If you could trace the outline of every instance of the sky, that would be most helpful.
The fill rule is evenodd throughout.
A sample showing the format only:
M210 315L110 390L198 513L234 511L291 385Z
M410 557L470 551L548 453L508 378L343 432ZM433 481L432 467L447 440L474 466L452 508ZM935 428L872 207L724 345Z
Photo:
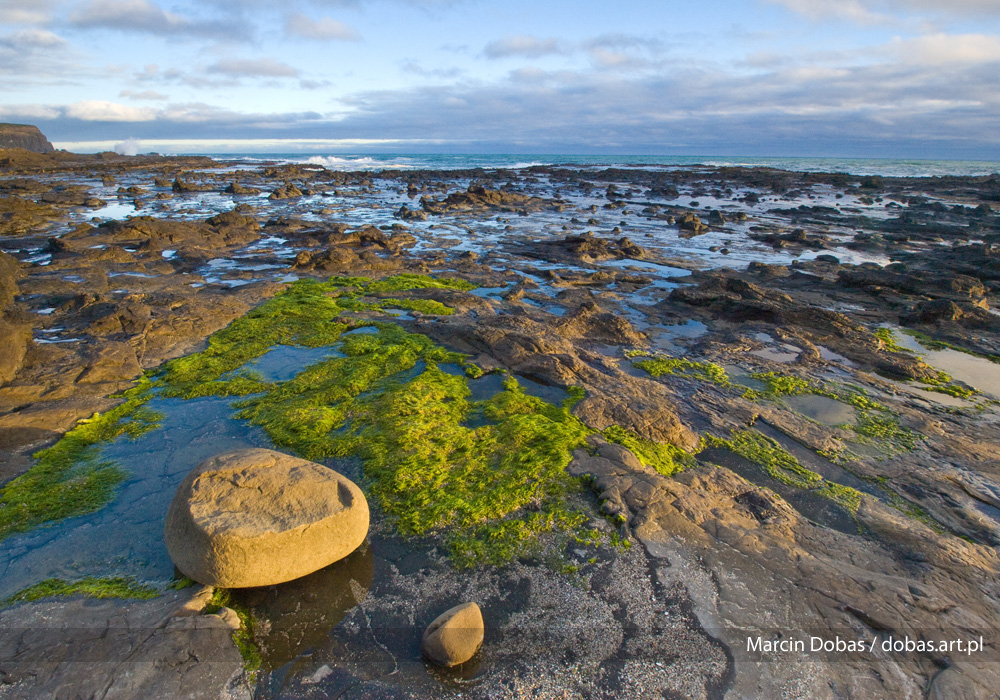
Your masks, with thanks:
M119 143L165 152L314 151L329 152L815 156L1000 160L1000 0L625 0L593 2L589 0L176 0L0 0L0 121L36 124L56 145L80 151L107 149Z

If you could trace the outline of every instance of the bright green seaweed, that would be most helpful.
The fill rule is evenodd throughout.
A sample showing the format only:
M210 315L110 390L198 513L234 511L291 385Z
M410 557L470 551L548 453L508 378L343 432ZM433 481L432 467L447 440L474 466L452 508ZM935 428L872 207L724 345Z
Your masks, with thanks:
M115 463L100 459L98 445L123 435L136 438L157 426L160 416L145 406L150 397L148 378L143 377L139 384L123 394L125 401L109 411L81 421L52 446L35 453L37 463L25 473L8 483L0 492L0 540L18 532L23 532L45 522L92 512L102 507L111 499L116 488L127 476Z
M556 530L579 534L587 516L570 505L581 484L564 470L590 431L570 411L584 393L575 387L561 406L527 395L512 377L504 382L502 391L487 400L471 402L468 382L483 371L423 336L371 316L396 308L443 314L452 310L434 300L390 297L413 289L472 289L468 282L415 275L401 275L384 279L337 277L325 281L301 280L210 337L205 350L170 361L126 393L124 404L75 428L51 448L38 453L39 464L4 490L0 521L0 537L53 519L95 510L108 502L125 474L113 464L99 461L98 444L124 434L135 437L154 427L157 417L144 406L155 395L188 399L205 396L236 397L237 416L262 427L274 443L310 459L357 457L363 462L363 485L404 535L439 535L459 565L487 562L502 563L533 549L540 533ZM287 382L268 382L245 366L278 345L313 347L335 346L343 354L308 366ZM684 455L665 446L636 444L653 466L668 474Z
M856 489L826 480L819 474L801 465L797 459L774 440L753 429L734 431L729 439L706 436L705 441L709 446L726 448L746 459L757 464L770 476L776 480L801 489L807 490L837 503L853 514L857 513L861 503L861 494Z
M514 379L507 379L502 392L483 402L470 402L467 377L442 371L439 364L460 364L462 357L436 346L425 336L409 333L395 325L383 324L375 334L348 334L339 348L347 357L331 359L311 366L269 392L238 402L239 416L263 427L275 444L292 449L307 458L357 456L363 460L365 478L382 508L394 518L402 534L445 533L452 552L461 564L483 558L499 562L510 558L518 547L544 529L575 526L580 517L567 510L566 498L576 484L564 471L574 448L582 445L589 431L569 411L570 405L555 406L524 393ZM478 412L489 421L474 429L463 424ZM489 539L489 548L476 545Z
M715 363L695 361L684 358L676 358L665 356L654 356L649 358L633 362L633 365L645 371L654 377L673 375L698 379L728 387L731 383L725 369ZM630 357L637 357L643 355L634 351L625 353Z
M610 442L618 444L631 451L645 465L652 468L664 476L670 476L686 468L697 465L694 456L680 448L668 443L659 443L641 438L632 431L617 425L613 425L602 431L602 436Z
M364 278L334 278L326 282L302 281L211 337L207 350L166 364L156 381L166 395L188 397L207 395L246 396L235 404L238 416L264 428L274 444L314 460L336 457L360 457L368 492L395 521L400 533L411 535L441 534L458 565L486 561L501 563L529 549L541 531L577 529L586 518L568 506L568 497L580 487L564 470L590 431L569 412L582 393L574 390L565 405L555 406L525 393L513 378L507 379L501 392L486 401L470 402L469 379L482 373L459 354L445 350L425 336L408 332L394 324L352 319L344 313L406 307L409 300L371 299L373 295L430 287L468 289L468 283L409 275L372 282ZM239 368L264 353L274 344L317 346L335 344L342 355L313 364L288 381L268 384ZM446 372L441 365L464 366L465 374ZM478 415L486 424L470 427L466 423ZM366 326L368 332L348 332Z
M436 279L421 275L402 275L382 280L336 277L324 282L303 279L210 338L207 350L166 363L153 377L143 376L136 386L121 395L126 401L107 412L82 421L51 447L35 453L36 465L0 490L0 539L54 520L94 512L108 503L127 474L113 462L100 459L99 445L123 435L134 439L156 427L161 417L145 407L156 391L166 396L189 398L201 396L241 396L268 391L275 386L252 372L236 370L280 343L314 347L337 343L344 332L366 322L339 318L347 309L378 312L390 306L416 309L428 313L451 311L434 300L380 299L371 296L417 289L469 289L475 286L462 280Z
M46 579L9 596L3 603L29 602L48 597L79 595L101 599L107 598L146 599L157 598L161 592L152 586L140 583L133 579L120 577L106 578L87 577L79 580L69 581L53 578Z

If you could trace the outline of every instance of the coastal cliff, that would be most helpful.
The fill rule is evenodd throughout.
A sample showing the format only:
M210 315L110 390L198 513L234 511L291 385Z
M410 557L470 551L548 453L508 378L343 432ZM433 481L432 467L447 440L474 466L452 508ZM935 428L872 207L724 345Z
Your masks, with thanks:
M19 148L39 153L49 153L54 151L54 147L36 126L18 124L0 123L0 148Z

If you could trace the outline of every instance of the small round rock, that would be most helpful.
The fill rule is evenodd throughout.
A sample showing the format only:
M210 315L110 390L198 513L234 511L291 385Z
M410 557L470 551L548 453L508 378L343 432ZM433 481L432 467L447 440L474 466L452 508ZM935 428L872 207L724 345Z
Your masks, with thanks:
M436 618L426 629L422 638L422 647L424 655L433 662L443 667L452 667L466 662L479 650L484 638L484 624L480 608L475 602L468 602L449 609Z
M322 465L268 449L245 449L216 455L199 464L181 483L167 513L165 528L166 547L173 561L183 574L200 583L229 588L264 586L285 582L305 576L347 556L366 539L369 523L369 508L363 493L350 479Z

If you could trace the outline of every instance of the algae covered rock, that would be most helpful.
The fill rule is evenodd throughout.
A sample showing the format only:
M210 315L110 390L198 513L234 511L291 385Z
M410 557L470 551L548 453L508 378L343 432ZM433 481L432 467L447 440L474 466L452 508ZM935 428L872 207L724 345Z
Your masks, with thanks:
M369 523L369 508L363 493L352 481L325 466L266 449L246 449L220 454L202 462L182 482L168 511L165 529L166 546L174 563L187 576L202 583L231 588L272 585L305 576L347 556L365 540Z
M428 659L441 666L450 667L466 662L479 650L484 638L484 624L480 608L475 602L468 602L449 609L436 618L426 629L422 638L423 653Z

